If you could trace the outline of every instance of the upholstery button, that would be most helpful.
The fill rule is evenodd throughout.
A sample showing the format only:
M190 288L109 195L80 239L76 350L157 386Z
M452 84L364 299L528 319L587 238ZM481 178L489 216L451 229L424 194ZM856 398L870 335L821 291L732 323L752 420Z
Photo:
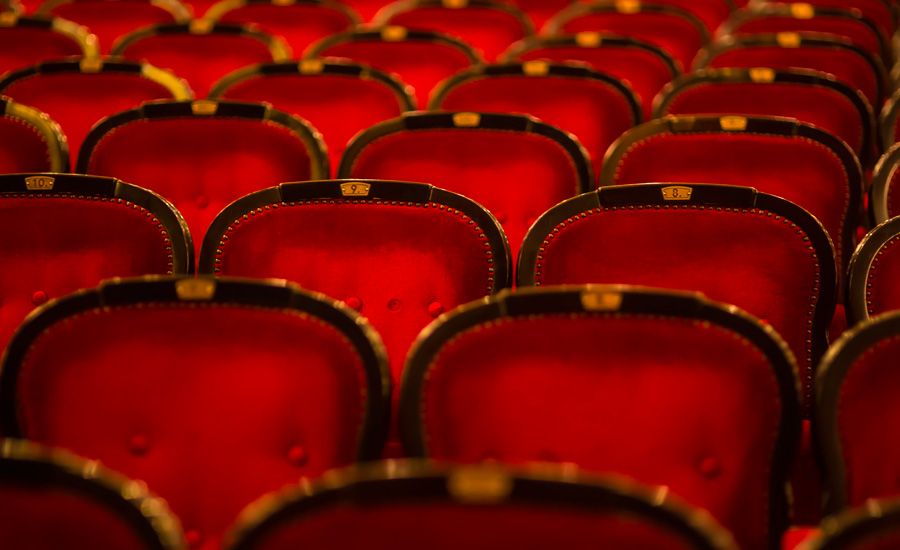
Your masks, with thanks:
M36 306L42 305L48 301L48 297L46 292L40 290L33 293L32 299L32 303Z
M401 301L397 298L393 298L388 301L387 306L390 311L394 311L395 312L400 310L402 305Z
M443 305L439 302L435 301L428 305L428 313L433 317L437 317L442 314L444 310Z
M143 456L149 451L149 440L146 435L136 434L131 437L129 441L129 447L132 454L138 456Z
M704 457L699 464L701 474L708 479L712 479L719 476L721 472L721 465L717 458L711 457Z
M305 466L308 460L308 456L306 451L303 446L298 445L294 445L289 449L288 454L288 458L291 463L296 466Z
M350 297L346 299L345 298L344 303L349 307L357 311L358 312L362 310L362 300L357 297Z
M208 207L209 203L208 199L205 195L200 195L195 199L195 203L198 209L204 209Z
M203 536L198 530L194 529L189 530L185 531L185 540L190 547L198 547L202 544L203 540Z

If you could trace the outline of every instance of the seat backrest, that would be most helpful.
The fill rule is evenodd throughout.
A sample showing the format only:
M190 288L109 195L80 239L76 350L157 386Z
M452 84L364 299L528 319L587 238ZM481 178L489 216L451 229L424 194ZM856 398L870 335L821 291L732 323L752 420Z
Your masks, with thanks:
M196 245L217 213L229 203L250 192L286 181L326 178L329 173L327 155L318 133L306 122L262 103L218 102L205 100L192 102L169 101L146 103L140 107L108 117L92 129L81 148L77 168L77 172L112 176L152 189L173 202L181 211L193 233L198 236Z
M331 0L305 0L286 2L282 0L221 0L207 11L205 18L217 22L258 26L260 30L283 39L298 57L309 46L322 38L349 30L360 22L357 14L342 3Z
M824 73L802 69L771 69L758 67L746 68L707 69L685 75L672 82L655 101L654 112L655 118L670 115L711 114L720 115L729 113L745 115L790 117L825 130L846 142L858 156L868 161L875 156L874 124L872 108L862 93Z
M595 173L600 173L603 157L608 147L623 133L641 122L642 113L639 101L627 84L616 78L586 67L540 61L493 65L481 65L459 73L442 83L435 91L429 106L431 110L514 113L531 115L574 135L589 153Z
M900 144L894 144L888 148L876 165L872 177L870 193L870 205L875 222L879 224L900 215L900 200L896 188L900 174L897 170L900 165Z
M0 96L0 174L47 171L52 172L65 172L69 166L69 153L65 137L59 125L43 112Z
M892 498L880 500L868 500L864 506L843 512L832 517L821 525L820 531L815 537L802 547L802 550L889 550L900 546L900 499Z
M182 218L169 203L150 191L109 178L58 174L19 174L0 176L0 235L0 253L4 267L0 275L0 354L15 330L33 308L82 288L95 286L103 279L112 277L192 272L193 264L191 238Z
M58 450L51 450L22 440L0 439L0 539L5 547L35 550L55 550L61 548L104 548L120 550L179 550L187 548L178 520L172 515L164 501L149 493L145 485L108 471L97 463L88 461Z
M817 7L825 7L856 10L869 19L877 24L881 33L885 39L890 39L896 29L897 18L890 0L779 0L779 3L795 4L793 3L811 4Z
M535 33L534 25L526 14L513 5L489 0L471 0L461 4L439 0L413 0L405 2L396 2L381 10L373 23L375 26L396 25L411 29L431 30L457 37L472 46L484 58L489 61L494 61L513 43L531 36Z
M706 27L710 35L714 34L719 27L731 14L736 9L733 0L651 0L651 3L659 4L677 7L689 12L702 21Z
M74 152L78 151L84 138L95 124L107 116L135 107L146 101L161 99L190 100L194 96L186 83L170 72L143 63L116 59L82 58L62 61L50 61L8 73L5 78L0 78L0 94L43 111L59 124L67 139L69 149Z
M37 13L59 17L85 26L98 38L100 51L104 54L110 53L115 43L124 36L143 27L160 24L186 23L190 19L191 15L187 8L178 0L47 0L41 4Z
M800 423L795 365L788 349L774 331L738 309L706 300L698 295L655 290L592 286L518 290L466 306L432 325L418 340L408 359L401 395L401 429L407 452L435 460L466 463L496 461L503 463L556 462L573 464L587 471L624 474L642 483L665 486L690 504L708 510L744 548L774 547L787 523L785 483Z
M900 222L900 218L891 218L870 231L860 243L853 256L848 273L847 313L850 326L854 324L885 312L900 309L900 293L896 282L900 269Z
M471 46L454 37L433 31L414 30L396 26L387 26L372 30L359 30L328 37L311 46L306 53L306 59L323 58L341 58L368 65L389 73L394 73L414 89L418 105L422 110L426 106L429 95L439 82L470 66L481 63L482 59Z
M366 321L347 308L320 295L304 292L284 282L193 278L152 278L113 281L63 298L31 317L8 348L0 377L0 396L4 425L11 428L12 434L94 458L132 478L142 480L169 503L195 547L220 548L220 538L246 504L304 476L317 476L329 469L380 456L389 388L383 345Z
M188 24L168 24L146 27L125 36L116 43L111 54L148 62L158 67L168 69L187 80L198 98L205 98L213 83L230 72L251 64L285 60L291 57L290 47L281 39L262 32L250 26L222 23L216 24L201 18Z
M549 37L537 37L525 40L511 47L503 57L505 62L540 60L554 62L569 62L584 63L598 71L606 73L628 83L638 98L643 108L644 119L651 119L653 99L667 83L677 77L680 73L677 63L669 54L657 46L631 38L591 32L582 32L571 36Z
M671 116L644 124L623 135L608 151L600 181L601 185L665 182L672 183L704 183L751 186L761 191L784 198L805 209L822 223L834 244L839 270L842 274L852 252L856 228L862 213L861 198L863 190L861 166L854 154L844 142L817 128L791 119L728 115L724 116Z
M588 190L593 186L593 175L587 151L567 133L527 115L458 112L454 113L410 113L372 127L357 136L348 146L337 172L339 178L365 178L425 182L467 196L487 208L499 221L508 237L513 258L517 257L519 246L527 230L542 212L554 204Z
M340 0L342 4L346 5L353 9L359 16L363 23L367 23L371 21L374 16L379 10L392 2L392 0Z
M900 496L900 453L889 430L900 418L896 397L900 384L896 359L900 350L900 312L894 311L865 321L846 333L832 347L822 361L816 381L816 415L814 423L819 454L824 469L826 512L832 513L865 505L868 500Z
M549 21L545 30L549 34L570 34L588 31L624 35L649 42L662 48L675 58L683 70L690 68L696 55L709 41L709 33L703 22L691 13L679 7L657 4L622 2L618 0L599 0L591 3L575 3Z
M399 381L403 361L413 340L430 321L454 307L511 286L511 262L507 242L496 220L479 205L461 196L424 184L382 181L331 181L285 184L249 195L231 205L216 218L206 235L199 270L207 274L286 279L341 300L365 315L384 338L394 380ZM251 215L250 222L241 221Z
M304 547L333 547L337 548L388 547L406 550L421 548L486 550L499 547L589 549L653 548L719 550L736 548L730 536L705 513L681 503L663 488L648 488L615 476L593 477L553 467L513 469L498 466L438 467L415 461L390 461L333 472L318 482L287 488L250 507L234 530L228 550L285 550Z
M516 279L520 286L589 283L636 284L704 292L709 298L741 307L771 326L785 339L797 359L808 400L811 391L814 367L827 348L826 331L834 313L837 287L833 247L822 225L812 215L787 200L749 188L715 185L646 184L606 187L570 200L551 209L537 221L524 241Z
M872 106L881 105L884 97L887 79L884 66L880 59L845 39L826 34L785 32L774 34L761 34L739 37L727 37L712 44L698 56L695 68L750 67L767 67L775 69L804 68L832 74L839 80L863 93Z
M900 90L894 92L889 100L885 102L880 114L879 121L879 126L881 143L883 150L886 150L899 141L900 141L900 131L898 131L898 117L900 117Z
M307 120L320 132L327 147L331 167L335 170L348 143L356 134L371 126L416 109L416 101L410 88L393 75L364 65L346 62L338 63L315 59L298 62L290 61L250 66L231 73L215 84L210 92L210 99L268 102L278 109Z
M72 56L96 57L98 53L97 39L87 28L59 18L20 16L13 12L2 12L0 16L0 75L50 59Z

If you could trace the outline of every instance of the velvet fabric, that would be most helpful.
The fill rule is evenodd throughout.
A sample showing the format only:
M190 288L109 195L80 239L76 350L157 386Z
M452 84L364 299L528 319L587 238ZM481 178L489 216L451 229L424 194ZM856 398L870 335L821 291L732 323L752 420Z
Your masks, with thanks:
M182 0L182 2L191 12L195 19L203 17L211 6L217 3L217 0Z
M760 350L734 333L712 325L664 317L577 314L529 316L492 322L459 334L441 349L430 367L422 392L422 416L429 457L440 460L471 462L491 460L517 464L537 461L571 463L590 471L624 474L646 484L668 486L674 495L708 511L733 534L742 548L766 548L772 461L782 408L774 372ZM590 256L604 262L611 259L599 250L591 249Z
M603 81L584 78L572 78L561 76L534 77L533 76L494 76L469 80L454 87L445 96L440 108L451 111L498 112L529 114L574 135L586 148L591 158L595 173L600 173L603 157L608 147L623 133L636 124L629 97L620 90Z
M138 73L114 72L84 73L76 72L36 74L13 82L0 92L16 101L36 108L46 113L60 125L68 141L71 163L74 167L76 154L89 130L102 119L115 113L139 106L143 102L158 99L173 99L172 94L162 85L142 76Z
M398 13L390 19L389 24L398 25L409 28L435 31L454 36L463 40L475 48L487 60L494 60L513 43L526 37L527 31L520 19L511 13L500 9L471 5L462 8L420 7Z
M842 139L859 155L866 153L863 149L864 128L859 111L847 96L833 89L810 84L783 82L762 83L746 82L704 82L679 90L663 114L734 114L789 117L818 127Z
M7 238L0 239L0 253L4 267L0 276L0 353L6 345L13 332L32 309L51 299L63 296L81 288L94 287L105 278L171 273L172 251L167 249L167 235L160 229L158 220L143 209L129 203L88 198L32 196L25 197L2 194L0 198L0 227Z
M309 4L295 3L286 5L273 3L247 3L222 14L218 21L230 23L258 25L259 29L272 35L279 36L287 42L297 57L311 44L327 36L349 30L353 27L354 21L345 12L327 4Z
M865 281L866 289L866 309L871 317L883 313L900 309L900 287L897 283L900 270L900 238L894 237L882 246L874 257Z
M850 212L850 179L842 163L832 150L819 142L792 136L723 131L713 133L659 134L632 144L616 167L615 184L649 183L656 182L725 184L751 187L786 199L804 208L822 223L832 240L837 259L851 252L842 241L846 225L856 226L855 212ZM838 264L838 273L844 272Z
M332 169L336 170L347 144L353 136L372 125L399 116L405 109L395 90L380 80L347 75L329 74L291 74L287 75L257 75L232 85L221 94L221 99L268 102L278 109L300 117L310 122L322 135L327 146Z
M724 22L730 15L732 11L729 5L729 0L652 0L650 4L659 4L673 6L682 9L694 15L703 22L708 30L710 35L714 35L720 24Z
M780 0L781 2L790 4L795 3L807 3L817 6L845 9L858 9L865 16L877 24L883 36L888 39L892 36L896 27L895 18L891 10L890 3L879 0Z
M221 33L201 34L197 35L185 33L181 34L164 34L148 36L130 44L127 48L117 50L116 53L130 59L147 61L155 66L168 69L187 81L198 98L206 97L212 84L230 72L251 64L274 61L267 44L251 36Z
M682 70L689 70L699 50L705 46L706 39L699 28L689 19L677 13L642 12L628 13L597 11L564 22L561 27L561 32L571 34L585 31L602 32L632 37L658 46L672 55L680 65Z
M131 32L146 26L177 22L172 13L148 0L73 0L55 7L49 12L54 16L73 21L89 28L91 32L97 36L101 53L108 54L117 40Z
M645 120L652 119L652 106L654 98L670 80L676 76L664 58L650 51L636 47L620 47L613 44L602 44L597 47L560 46L542 47L524 52L517 58L522 61L537 60L568 62L583 62L595 69L620 79L629 84L641 103Z
M0 173L46 172L51 169L48 146L43 137L35 128L20 119L7 116L0 116Z
M818 261L803 232L791 224L760 211L741 212L679 208L661 209L648 208L637 210L623 209L594 211L565 227L542 247L540 274L535 280L541 285L562 284L615 283L700 291L713 300L736 305L770 325L784 338L796 358L807 397L812 388L813 374L810 334L820 283Z
M429 95L438 83L471 65L471 61L464 51L447 43L422 40L412 40L391 42L374 39L339 42L317 52L319 57L328 58L342 58L369 65L386 72L395 74L402 80L414 88L420 109L424 110L427 106Z
M803 68L815 70L832 74L839 80L852 87L861 91L872 105L879 105L881 96L877 75L864 57L852 50L840 48L805 47L789 48L763 45L736 48L724 51L712 58L708 65L715 68L728 67L768 67L778 69Z
M341 3L349 6L359 15L364 23L369 22L378 11L383 7L391 3L391 0L341 0Z
M485 252L484 229L471 224L467 217L430 204L426 208L418 205L338 201L334 204L303 204L266 210L236 225L227 234L227 240L217 246L221 251L218 275L289 279L307 289L322 292L359 310L381 335L387 350L394 382L399 383L403 363L410 345L421 330L443 312L491 293L493 284L493 266Z
M516 6L530 17L536 29L540 30L543 26L550 18L563 9L571 5L572 0L498 0L498 1Z
M39 28L24 26L13 26L11 27L0 27L0 75L14 69L27 67L49 59L55 59L71 56L79 56L83 53L80 45L70 37L47 28Z
M879 31L859 20L848 17L820 16L806 19L787 16L762 16L745 21L731 32L739 36L767 33L790 32L814 32L831 34L846 38L878 58L882 57L882 45Z
M372 141L362 150L346 177L396 180L429 183L466 196L487 208L500 222L509 240L512 257L517 258L519 247L529 227L548 208L579 193L579 179L569 154L555 141L535 134L484 129L455 129L451 128L397 132Z
M365 378L360 358L343 334L324 322L293 311L234 306L191 304L153 304L142 307L109 307L93 310L52 326L39 335L21 366L16 392L20 426L24 437L101 460L105 466L144 482L170 505L196 548L220 549L221 537L243 507L264 494L325 470L350 464L356 459L366 396Z
M298 136L281 126L253 119L196 117L142 120L121 126L104 136L92 152L86 173L112 176L157 192L175 204L187 222L198 248L209 224L218 212L233 201L250 192L288 181L299 181L311 179L310 152Z

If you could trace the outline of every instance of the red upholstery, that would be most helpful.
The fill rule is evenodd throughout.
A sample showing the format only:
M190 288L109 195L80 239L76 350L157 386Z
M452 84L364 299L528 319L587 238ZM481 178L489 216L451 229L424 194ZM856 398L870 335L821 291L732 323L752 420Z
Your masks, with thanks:
M68 166L68 151L60 127L41 112L26 106L0 98L0 174L51 171L64 171Z
M232 71L250 64L277 61L269 45L261 39L261 35L241 34L230 32L213 32L205 34L191 34L186 26L182 26L181 30L171 33L138 36L134 34L135 40L121 41L113 53L133 60L144 60L158 67L168 69L187 80L197 97L205 97L214 82Z
M199 18L204 17L209 8L221 0L182 0L182 2L189 10L194 18Z
M77 61L66 63L47 64L27 73L20 73L12 79L0 82L0 93L44 111L61 125L71 151L77 152L91 127L105 117L155 99L189 99L189 89L182 89L179 97L174 97L172 91L161 83L142 75L140 65L135 64L119 69L116 63L106 65L102 72L81 72Z
M877 24L882 34L886 38L891 38L896 27L895 17L891 10L891 2L887 2L883 0L778 0L781 2L790 4L795 3L807 3L817 6L845 9L859 9L862 14Z
M221 22L258 25L261 30L284 39L296 55L300 55L309 45L327 36L349 30L356 23L354 11L339 9L339 4L335 4L309 0L291 3L282 3L266 0L245 3L228 11L207 15Z
M367 22L371 20L376 13L383 7L391 3L391 0L340 0L341 3L346 5L353 9L361 18L363 22Z
M144 0L64 0L48 10L51 15L76 22L89 28L99 39L100 51L105 54L110 52L117 40L137 29L151 25L180 22L186 20L187 14L180 9L173 11L166 8L169 4Z
M713 34L724 21L728 18L732 11L730 4L732 0L651 0L650 3L668 5L680 8L694 15L704 23L710 34Z
M896 283L900 268L900 237L892 237L882 244L875 253L870 264L864 281L859 282L865 285L866 311L870 317L886 312L900 309L900 287Z
M452 111L501 112L529 114L572 134L585 146L591 158L595 173L599 173L606 150L619 136L639 122L641 114L632 94L618 81L612 82L591 71L554 66L546 76L526 76L524 66L517 75L498 66L495 73L490 66L451 82L451 87L436 97L431 107Z
M444 33L461 39L471 45L487 60L493 61L513 43L524 38L533 33L533 29L525 23L526 17L519 11L510 11L490 5L470 5L460 8L446 8L438 4L413 6L409 10L394 12L387 21L379 19L379 22L415 29L430 30Z
M81 56L84 52L81 45L71 36L53 30L47 25L26 25L21 23L15 26L0 26L0 76L14 69L30 66L45 60L71 56Z
M662 50L649 44L628 42L628 39L608 38L604 37L597 46L580 46L574 41L567 44L548 41L531 49L527 49L515 57L519 60L526 61L531 60L566 61L585 62L596 70L610 74L628 83L638 97L643 107L644 118L649 120L652 116L653 99L668 82L676 77L675 61ZM584 34L585 39L589 40L588 35Z
M338 177L384 179L430 183L466 196L481 204L497 217L508 237L513 258L517 257L519 246L527 230L540 214L552 205L586 190L592 183L578 172L577 164L584 163L586 158L576 158L557 141L534 133L485 128L442 128L406 130L398 129L378 138L374 132L358 137L363 149L344 156Z
M876 223L882 223L893 217L900 215L900 195L897 191L897 185L900 181L900 172L898 168L900 164L900 145L892 145L881 158L876 166L872 177L871 198L871 206Z
M288 62L268 74L252 73L239 80L233 80L223 89L215 89L212 96L231 100L268 102L277 108L307 120L320 132L327 146L331 166L336 168L348 142L359 132L377 123L395 117L414 108L413 98L407 94L400 82L383 73L373 74L373 70L357 65L326 65L319 71L304 73L297 70L297 63Z
M502 2L514 5L527 14L531 19L535 25L536 29L540 29L546 21L563 9L569 6L573 0L498 0Z

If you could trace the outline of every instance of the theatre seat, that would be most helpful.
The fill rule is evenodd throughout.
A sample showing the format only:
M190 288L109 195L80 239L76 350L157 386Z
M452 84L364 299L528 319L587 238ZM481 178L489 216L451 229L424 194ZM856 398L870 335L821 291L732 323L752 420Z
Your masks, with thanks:
M359 16L362 22L366 23L370 22L378 10L391 3L392 0L338 0L343 4L348 6L354 10Z
M221 549L221 537L243 507L264 494L308 476L314 477L329 469L380 455L389 386L383 347L368 323L346 307L283 282L192 278L149 278L112 281L57 301L30 318L11 345L0 374L0 401L5 426L11 426L14 435L98 459L106 466L145 483L166 500L180 520L191 548Z
M654 116L703 114L718 115L730 113L745 115L789 117L820 128L843 140L869 165L877 157L872 108L862 93L824 73L801 69L773 69L758 67L754 68L735 68L707 69L685 75L672 82L655 101Z
M883 37L889 41L896 29L896 17L893 11L892 3L884 0L779 0L778 3L795 4L810 4L817 7L822 7L857 10L865 17L876 23Z
M210 222L222 208L247 193L286 181L325 178L329 173L326 153L318 133L306 122L261 103L219 102L205 100L192 102L167 101L146 103L140 107L108 117L92 129L81 148L77 168L78 172L116 177L154 190L173 202L183 214L193 234L198 236L197 247Z
M61 125L71 151L77 152L84 138L92 127L106 116L138 106L143 102L158 99L190 100L194 96L186 83L172 73L144 63L108 58L80 58L63 61L50 61L12 72L0 80L0 94L42 110Z
M880 114L879 121L879 126L881 143L884 150L889 149L892 145L900 140L900 132L898 132L898 116L900 116L900 91L895 91L888 101L886 101Z
M23 172L39 172L43 171L58 172L67 171L69 164L69 154L65 137L60 127L43 112L0 96L0 170L0 174Z
M252 27L225 23L215 24L206 20L194 20L189 24L170 24L147 27L125 36L113 47L112 54L135 60L145 61L158 67L168 69L187 80L198 98L205 97L213 83L230 72L251 64L290 59L291 53L289 46L281 39L261 32Z
M445 462L476 463L488 461L510 464L553 462L575 465L586 471L623 474L645 484L666 485L673 495L707 511L732 533L741 548L776 548L787 523L786 478L800 423L795 364L786 346L773 330L737 308L712 302L697 294L614 286L523 289L473 303L436 322L421 335L409 357L401 397L401 425L405 445L413 456ZM597 249L588 249L586 254L610 261Z
M410 113L374 126L358 135L348 146L337 172L339 178L363 178L426 182L466 196L483 205L498 219L508 237L513 258L517 258L519 246L527 230L542 212L554 204L588 190L594 185L591 165L584 147L563 131L525 115L449 112L445 113Z
M703 292L712 299L739 306L780 332L796 358L808 405L810 401L815 366L827 348L826 331L834 313L837 288L833 248L822 225L806 211L784 199L749 188L717 185L644 184L604 187L560 204L543 215L530 230L522 247L517 274L518 286L592 283L635 284Z
M849 270L849 290L847 296L847 313L850 326L885 312L900 309L900 295L897 282L900 271L900 238L900 218L891 218L870 231L858 246L852 258Z
M250 66L231 73L215 84L209 95L214 99L268 102L276 108L309 121L320 132L327 147L331 166L336 168L349 141L358 133L368 127L416 108L413 92L407 85L391 74L360 64L345 62L330 62L315 59L298 62L290 61Z
M689 12L703 22L707 29L710 35L713 35L719 27L735 10L735 2L732 0L651 0L651 3L673 6Z
M66 452L46 448L22 440L0 439L0 538L7 549L56 550L63 548L102 548L112 550L176 550L186 548L180 525L163 500L151 494L143 483L127 479L108 470L96 462L78 458Z
M124 36L143 27L160 24L185 23L192 17L187 8L178 0L45 0L40 6L37 13L59 17L83 25L96 35L100 45L101 54L110 53L115 43Z
M645 487L615 476L591 476L560 467L505 468L498 465L455 467L431 465L420 461L390 461L333 472L320 480L291 487L262 499L246 510L234 531L228 550L286 550L307 547L421 549L449 550L453 549L492 550L500 547L521 548L611 549L646 548L721 550L736 548L730 535L705 513L683 504L663 487Z
M651 119L653 99L667 83L677 77L680 73L677 62L662 49L649 43L626 37L589 32L582 32L571 36L530 38L513 45L501 58L504 62L541 60L551 62L565 62L584 63L598 71L606 73L628 83L640 101L645 119Z
M287 2L283 0L222 0L214 5L207 11L205 18L215 22L258 26L260 30L283 39L298 56L311 44L325 37L349 30L359 23L359 17L352 9L332 0L294 0Z
M897 169L900 165L900 145L895 144L888 149L876 165L872 178L870 193L870 204L873 214L874 222L880 224L900 214L900 199L896 191L899 175Z
M97 39L87 28L59 18L20 16L13 12L2 12L0 16L0 77L10 71L39 63L46 60L72 56L96 57L98 53Z
M555 15L572 4L574 0L498 0L504 3L514 5L529 16L533 23L536 29L540 30L545 24L550 19Z
M891 498L889 499L874 499L866 501L865 505L844 512L836 515L823 524L820 534L803 547L804 550L889 550L900 546L900 499Z
M395 74L414 89L418 106L424 110L431 93L438 83L459 71L482 62L481 58L471 46L454 37L432 31L411 30L396 26L388 26L373 30L359 30L329 37L311 46L306 52L305 59L324 58L328 60L338 58L368 65L386 72Z

